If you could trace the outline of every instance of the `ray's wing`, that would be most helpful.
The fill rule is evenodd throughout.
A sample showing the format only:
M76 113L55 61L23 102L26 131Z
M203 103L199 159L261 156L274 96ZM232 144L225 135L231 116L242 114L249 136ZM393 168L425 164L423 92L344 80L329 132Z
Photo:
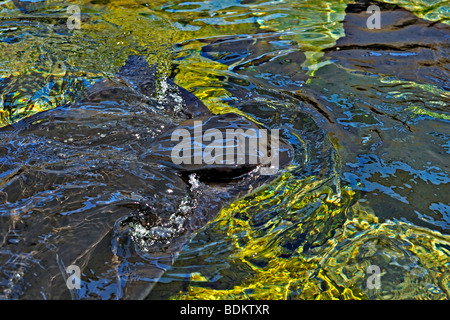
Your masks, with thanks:
M179 171L185 178L189 175L195 173L201 181L216 182L223 182L241 178L258 166L266 166L274 164L279 168L285 167L292 161L294 152L290 145L279 137L272 136L271 131L263 128L242 116L234 113L229 113L215 116L198 118L182 122L179 126L164 133L155 139L147 152L143 155L144 159L164 164Z

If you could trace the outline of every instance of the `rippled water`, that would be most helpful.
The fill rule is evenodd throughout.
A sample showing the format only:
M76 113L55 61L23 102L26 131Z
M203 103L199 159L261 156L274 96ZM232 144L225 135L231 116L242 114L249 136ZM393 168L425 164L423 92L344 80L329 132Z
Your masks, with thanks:
M0 80L2 129L0 151L0 296L5 299L108 299L144 297L156 299L449 299L450 285L450 221L448 164L450 151L449 106L450 45L449 8L444 1L395 2L401 6L379 3L382 15L380 30L367 30L367 3L300 1L103 1L60 3L55 1L7 1L0 3ZM194 184L190 189L171 170L145 163L140 156L148 151L148 140L181 121L176 111L184 94L167 87L166 78L173 73L174 81L197 96L215 115L234 111L268 128L279 128L296 150L295 160L276 177L261 186L249 178L242 186ZM144 93L91 97L88 104L73 103L86 96L91 85L106 77L117 82L116 74L129 55L145 55L150 63L156 63L155 102L151 107ZM134 211L148 218L146 208L139 208L137 202L144 201L166 222L184 205L193 236L178 233L156 242L139 223L126 223ZM73 263L81 268L81 289L67 289L65 268ZM81 29L67 29L68 5L78 4L81 14ZM381 271L379 288L370 287L372 265Z

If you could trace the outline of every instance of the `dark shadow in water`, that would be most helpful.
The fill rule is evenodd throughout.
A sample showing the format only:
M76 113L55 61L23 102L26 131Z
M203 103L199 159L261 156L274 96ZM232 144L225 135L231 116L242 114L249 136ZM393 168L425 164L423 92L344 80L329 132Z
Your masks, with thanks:
M334 47L325 50L330 58L345 67L363 72L381 75L391 75L401 80L432 84L444 90L450 90L450 26L443 23L424 20L419 18L407 10L396 5L376 2L365 1L348 5L343 25L346 36L339 39ZM366 9L371 5L377 5L380 10L380 28L369 29L366 22L370 16Z

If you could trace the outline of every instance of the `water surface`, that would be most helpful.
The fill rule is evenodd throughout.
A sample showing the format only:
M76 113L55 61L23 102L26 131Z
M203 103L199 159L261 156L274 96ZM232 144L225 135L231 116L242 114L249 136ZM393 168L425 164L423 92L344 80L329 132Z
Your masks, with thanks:
M158 299L448 299L450 287L450 209L448 199L450 138L449 119L449 8L444 1L396 2L399 6L377 3L383 13L381 30L368 30L365 24L367 3L302 1L90 1L66 3L6 1L1 4L0 43L2 51L0 63L1 123L6 127L33 114L60 107L80 99L91 85L105 77L113 78L130 54L140 54L158 65L158 95L162 102L168 95L163 80L173 72L176 83L196 95L213 113L237 112L269 128L281 128L297 151L296 161L271 182L226 205L211 221L196 231L191 242L168 254L150 255L137 237L131 237L120 223L133 209L115 206L122 201L148 200L159 185L159 212L167 214L185 196L194 191L178 188L170 172L144 166L137 158L142 139L161 131L156 124L167 119L142 105L99 103L96 108L68 109L57 126L43 126L55 134L53 140L40 138L38 129L31 135L2 137L0 172L0 294L3 299L127 299L158 281L146 298ZM69 291L65 285L64 268L73 263L82 266L81 289ZM81 29L67 29L67 8L71 3L81 7ZM378 289L368 286L369 266L379 266L382 281ZM79 136L62 140L66 120L71 130L79 124ZM199 190L208 196L218 191ZM31 181L25 172L34 169Z

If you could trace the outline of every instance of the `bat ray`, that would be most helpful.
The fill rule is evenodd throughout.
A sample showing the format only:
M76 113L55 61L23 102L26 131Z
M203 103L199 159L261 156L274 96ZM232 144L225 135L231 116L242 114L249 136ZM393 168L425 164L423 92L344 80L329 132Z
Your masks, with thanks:
M2 267L2 299L66 299L71 298L132 299L145 297L195 231L214 217L224 204L246 193L275 177L257 173L265 164L258 162L249 166L245 164L218 165L186 164L170 165L171 133L180 128L193 129L193 121L203 120L203 132L212 128L261 129L258 125L238 114L213 115L204 104L193 95L166 78L165 95L158 95L155 66L149 66L143 57L130 56L116 77L95 83L80 101L31 116L0 130L0 233L1 237L0 259ZM280 138L279 147L279 167L289 165L293 155L292 147ZM80 267L80 287L73 287L77 282L65 272L69 265Z

